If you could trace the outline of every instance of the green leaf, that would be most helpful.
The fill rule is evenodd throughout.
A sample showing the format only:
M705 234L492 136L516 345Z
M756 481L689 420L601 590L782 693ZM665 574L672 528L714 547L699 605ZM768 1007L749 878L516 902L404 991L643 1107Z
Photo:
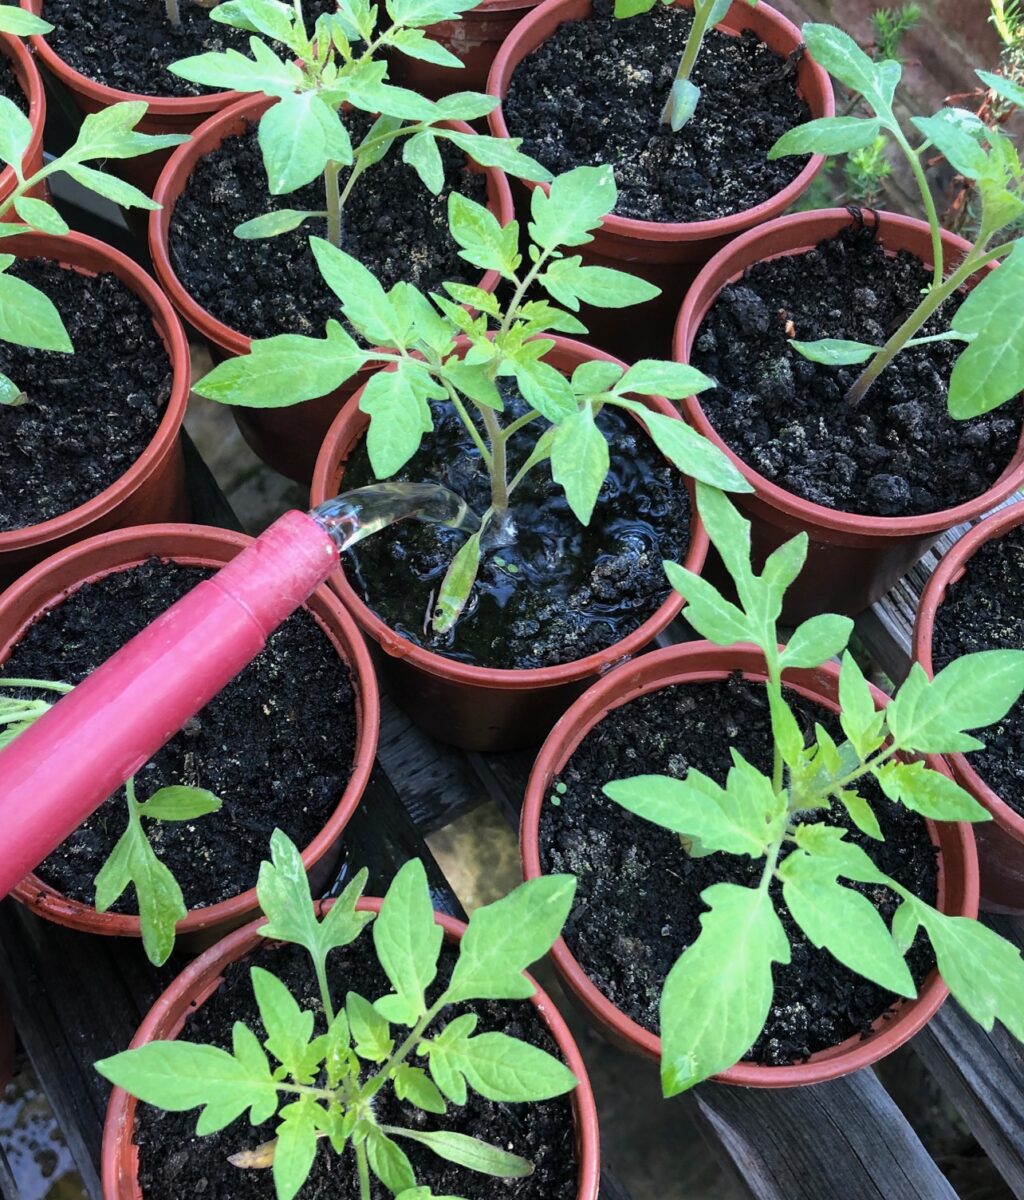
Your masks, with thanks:
M58 310L45 294L27 282L3 272L0 276L0 340L28 348L73 353L73 347Z
M558 936L571 907L576 885L575 878L565 875L553 875L527 881L500 900L475 910L460 944L459 957L445 996L448 1003L477 999L525 999L534 994L534 988L522 972L547 952Z
M167 69L181 78L218 90L236 90L248 93L263 93L272 97L284 97L292 94L302 86L302 72L296 64L282 61L266 44L253 37L249 42L255 56L257 46L262 48L259 60L247 57L233 48L223 52L210 52L186 58L170 64Z
M427 1055L431 1075L441 1092L453 1103L461 1107L467 1102L467 1087L464 1075L457 1065L458 1059L478 1023L478 1017L474 1014L464 1014L452 1020L435 1038L422 1040L421 1048Z
M154 211L160 207L154 200L136 187L113 175L91 168L79 163L68 162L64 167L65 172L78 183L92 192L126 208L137 208Z
M879 135L880 125L878 119L866 119L848 116L815 119L789 130L778 139L767 154L770 160L790 155L805 155L809 154L836 155L871 146Z
M312 1168L317 1148L317 1118L318 1106L311 1096L302 1096L298 1100L283 1107L280 1112L282 1121L276 1129L277 1139L273 1161L273 1175L277 1200L293 1200L304 1184Z
M810 668L818 666L844 651L853 630L853 621L849 618L831 614L821 614L804 622L795 629L782 655L781 661L784 668Z
M673 131L678 132L688 123L695 113L702 92L690 79L677 79L673 81L665 107L663 121L667 116L667 121Z
M877 709L869 686L852 654L848 650L843 653L839 682L840 722L843 731L861 758L865 759L881 745L883 739L882 730L885 720L885 714Z
M131 822L116 843L95 877L94 886L95 890L94 905L98 913L105 913L124 892L132 881L132 864L133 842L140 834Z
M823 24L807 23L802 26L801 35L812 58L851 91L862 94L880 116L890 113L889 105L895 80L888 63L875 64L850 36L836 27Z
M950 381L948 400L950 414L957 419L966 419L989 411L1013 398L1024 388L1024 246L1018 243L1001 265L988 273L972 290L953 318L952 329L972 341L956 361Z
M594 397L615 387L624 374L623 368L618 364L598 360L584 361L575 368L571 380L571 388L575 395L586 397Z
M817 859L803 850L796 850L778 867L783 883L783 897L791 914L814 946L827 949L838 961L856 973L897 994L912 998L918 993L906 963L885 923L870 900L857 892L838 883L834 866L827 860Z
M416 1182L413 1169L403 1150L378 1127L371 1125L368 1130L367 1145L370 1169L392 1193L399 1193L414 1186Z
M356 993L349 992L346 1001L346 1011L350 1032L355 1045L356 1053L365 1060L376 1063L383 1063L388 1059L394 1048L394 1041L391 1036L389 1021L370 1002Z
M312 1012L301 1009L286 985L274 975L261 967L253 966L250 970L251 981L262 1021L268 1035L265 1042L267 1050L287 1069L288 1073L297 1083L311 1084L316 1068L308 1052L314 1029L314 1017Z
M545 272L538 277L538 282L558 301L574 311L578 311L581 302L597 307L617 309L645 302L660 294L660 289L640 278L619 270L598 266L584 266L579 256L554 260Z
M749 492L753 490L727 454L694 430L683 418L668 417L636 402L618 400L616 405L628 408L639 415L652 440L660 451L677 469L694 479L726 491Z
M28 225L40 232L56 236L63 236L69 232L69 227L60 214L53 206L43 201L26 196L19 196L14 201L14 208L19 217Z
M890 799L923 816L934 820L949 821L981 822L991 820L992 816L970 794L951 779L919 762L908 763L888 762L873 772L882 789Z
M31 142L33 131L29 120L13 102L6 97L0 95L0 160L14 168L18 177L22 178L23 160Z
M657 0L615 0L614 9L614 16L619 19L626 19L649 11L655 7Z
M401 346L405 331L404 324L397 316L382 286L373 274L360 262L324 239L314 236L309 242L324 280L341 301L345 316L367 340L378 344Z
M422 1069L405 1063L395 1071L393 1080L396 1096L401 1100L407 1101L423 1111L440 1115L446 1112L447 1106L439 1090Z
M865 362L878 352L879 348L869 344L851 340L826 338L811 342L790 339L789 345L802 356L810 361L832 366L840 366L860 364Z
M15 407L25 403L27 398L19 386L0 371L0 405ZM0 732L0 749L8 743L3 732Z
M429 397L443 398L445 394L431 379L425 370L409 362L404 362L393 371L380 372L370 377L360 400L359 409L371 417L367 438L367 449L375 476L379 479L386 479L401 469L418 450L423 435L433 430L433 420L428 401Z
M749 623L744 613L736 606L724 598L712 584L678 564L665 561L663 565L670 582L675 590L687 600L685 618L698 634L718 645L727 646L752 639Z
M481 558L481 532L478 531L467 538L454 557L445 575L435 603L432 624L435 633L442 634L448 632L454 625L466 607L478 574Z
M591 406L586 405L559 425L550 450L552 477L564 490L570 507L582 525L588 525L610 466L609 450L607 440L595 423Z
M443 934L441 927L436 924L424 866L419 860L409 860L398 872L388 890L373 928L373 937L378 959L398 997L388 999L388 1019L412 1026L427 1010L425 991L435 979Z
M527 1160L467 1135L446 1131L429 1132L388 1127L390 1132L427 1147L439 1157L482 1174L499 1178L521 1178L531 1175L534 1167Z
M440 43L429 38L421 29L404 29L392 34L389 39L390 45L410 57L444 67L459 69L464 67L464 63Z
M324 104L312 91L286 96L268 109L259 122L258 137L271 195L291 193L323 175L328 159L324 130L314 107Z
M657 360L643 359L631 365L614 389L617 394L634 393L663 396L669 399L683 399L715 386L715 381L694 367L684 364Z
M552 178L551 173L533 159L519 151L522 138L500 138L476 134L470 135L440 128L439 133L461 149L477 164L484 167L495 167L519 179L538 182L547 182Z
M506 278L512 279L522 259L518 251L519 226L515 221L503 228L493 214L485 207L454 191L449 195L448 204L449 227L453 238L460 247L459 256L484 270L496 270Z
M223 803L213 792L203 789L178 785L165 787L160 789L137 807L138 814L143 817L162 820L179 821L192 820L220 809Z
M189 140L185 134L164 134L150 135L135 131L135 127L146 114L148 106L144 100L118 103L85 116L74 145L61 159L66 168L69 163L92 159L129 159L159 150L172 148Z
M867 800L851 789L847 788L835 793L855 826L868 837L878 841L885 841L884 836L873 810Z
M294 20L294 10L279 0L226 0L216 4L210 12L210 19L253 33L260 33L297 51L298 39L294 36L297 31Z
M535 409L555 425L572 416L578 411L578 403L567 380L558 370L546 363L530 356L521 354L510 361L520 392L530 407Z
M661 1078L664 1096L670 1097L737 1063L753 1044L767 1020L773 994L772 964L790 962L790 945L766 890L723 883L707 888L700 897L711 909L701 917L701 933L675 964L666 980L659 1007L662 1048Z
M409 26L426 26L455 19L462 13L473 6L475 0L387 0L387 10L395 24Z
M323 218L327 215L325 211L299 210L287 208L268 212L238 225L234 230L234 236L244 240L260 239L277 236L291 231L297 228L310 218Z
M36 35L42 35L52 32L54 27L50 23L23 9L5 4L0 7L0 33L12 34L21 37Z
M460 1072L472 1088L487 1099L497 1103L539 1102L566 1093L577 1086L576 1077L565 1065L546 1051L500 1032L492 1032L473 1037L462 1037L447 1045L434 1042L429 1053L432 1068L437 1054L445 1054L449 1067Z
M442 119L464 120L468 122L488 115L498 104L498 98L486 94L474 92L458 92L439 98L437 104Z
M582 245L593 241L592 234L606 215L613 211L617 200L617 190L611 166L588 167L581 166L555 177L548 192L541 188L532 189L530 236L537 245L550 251L560 247Z
M964 118L972 118L981 134L987 131L985 126L976 115L960 110L944 108L933 115L926 117L912 117L912 123L952 166L955 171L969 179L976 180L985 173L987 165L986 153L976 137L972 135Z
M124 836L130 838L128 869L135 887L143 946L149 960L159 967L168 960L174 946L176 924L186 916L186 909L180 887L171 871L156 855L138 823L132 821Z
M998 95L1017 107L1024 108L1024 87L1003 75L977 69L976 73L985 84Z
M424 185L433 195L439 195L443 188L445 179L444 167L434 134L428 130L424 130L406 141L403 150L403 160L414 168Z

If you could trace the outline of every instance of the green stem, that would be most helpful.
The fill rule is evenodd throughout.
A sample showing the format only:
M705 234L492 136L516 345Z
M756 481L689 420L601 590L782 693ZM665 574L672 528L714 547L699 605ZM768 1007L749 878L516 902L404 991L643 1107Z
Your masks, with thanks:
M35 719L44 714L51 706L42 701L32 702L21 708L0 714L0 726L19 723L26 720Z
M326 165L324 176L328 221L327 238L337 248L341 248L343 201L339 189L339 176L341 168L341 164L331 159Z
M481 410L484 423L490 443L492 461L490 467L492 506L495 510L500 511L508 507L509 492L507 474L507 439L501 428L495 412L484 405Z
M441 380L448 394L449 399L471 437L489 472L493 471L492 455L480 434L469 412L454 387L441 374Z
M777 646L770 644L764 647L767 677L767 687L777 705L780 710L784 702L782 694L781 667ZM781 752L779 738L775 737L773 741L773 762L772 785L775 795L781 795L784 784L784 761Z
M28 688L54 691L63 694L67 694L73 690L73 685L60 682L46 681L18 678L5 678L0 679L0 685L4 688Z
M714 0L709 0L704 4L696 0L694 7L694 20L675 77L675 83L688 81L700 52L714 5ZM660 119L662 124L670 124L671 97L664 105Z
M324 957L317 957L314 964L326 1021L329 1028L335 1022L335 1013L326 972L326 962Z
M895 119L889 128L910 166L919 190L930 229L933 261L933 287L937 288L941 285L944 273L944 264L942 238L942 227L933 196L923 167L920 160L920 153L912 148Z
M541 414L535 410L531 410L514 421L505 429L504 434L506 441L510 439L516 433L536 419L540 417Z
M371 1200L370 1182L366 1147L364 1141L355 1145L355 1151L359 1183L360 1200Z
M442 995L439 1000L424 1013L406 1038L398 1048L376 1073L363 1085L362 1092L374 1092L374 1083L382 1077L387 1077L405 1061L421 1039L425 1031L447 1003L446 995Z
M530 269L522 281L517 283L517 288L507 309L498 335L507 333L518 312L520 306L529 288L539 274L551 252L545 249L540 252L537 260Z

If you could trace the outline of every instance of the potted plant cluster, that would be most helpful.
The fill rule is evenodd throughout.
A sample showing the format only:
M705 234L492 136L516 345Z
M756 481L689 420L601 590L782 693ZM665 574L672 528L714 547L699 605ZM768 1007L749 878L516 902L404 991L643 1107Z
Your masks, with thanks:
M850 646L852 619L954 523L979 517L1024 483L1024 167L1004 123L955 106L900 122L900 63L827 25L793 26L761 0L384 0L26 0L0 7L0 611L0 787L4 751L136 633L249 545L243 535L190 525L180 436L192 374L185 328L208 341L216 363L194 391L228 407L264 462L311 487L314 506L361 488L360 540L243 671L18 886L15 896L43 918L93 933L137 937L154 965L200 950L152 1007L131 1046L96 1065L113 1087L102 1150L105 1200L170 1200L203 1192L290 1200L337 1191L364 1200L598 1200L599 1160L594 1102L580 1055L555 1007L524 971L550 950L567 987L609 1036L658 1061L667 1097L710 1079L763 1088L817 1083L873 1063L914 1035L950 993L978 1023L1024 1037L1024 960L977 918L978 906L1024 911L1024 822L1017 765L1024 672L1020 514L990 516L947 556L922 599L911 670L891 698L870 685ZM424 867L413 859L371 900L363 871L331 902L342 835L369 782L380 725L376 672L425 733L473 752L542 747L528 783L520 833L526 883L462 924L434 913ZM830 157L900 155L920 195L920 216L837 208L785 214ZM113 203L147 212L154 279L122 255L68 228L47 183L58 171ZM71 88L85 116L71 149L43 159L43 100L34 58ZM927 168L940 155L972 193L953 233L944 229ZM1024 88L1006 73L979 72L988 95L1024 108ZM459 519L406 522L440 486ZM651 650L680 615L703 640ZM831 78L852 98L837 117Z

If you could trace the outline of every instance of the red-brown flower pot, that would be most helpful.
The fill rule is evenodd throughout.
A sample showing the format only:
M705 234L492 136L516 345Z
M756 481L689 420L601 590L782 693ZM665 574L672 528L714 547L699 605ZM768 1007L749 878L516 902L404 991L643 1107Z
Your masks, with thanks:
M266 944L257 931L265 922L262 917L225 938L184 969L155 1002L131 1042L131 1049L158 1040L174 1040L181 1032L188 1016L201 1006L220 986L225 969ZM537 986L529 1002L555 1042L563 1060L579 1081L571 1095L576 1127L576 1140L579 1169L577 1190L571 1200L597 1200L600 1176L599 1128L593 1094L582 1058L568 1027L550 998ZM102 1149L103 1200L144 1200L138 1180L138 1151L133 1141L137 1099L115 1086L110 1097L104 1127ZM458 942L467 928L462 921L437 912L434 921L444 929L448 943ZM366 898L358 902L359 911L379 913L382 900ZM201 1151L202 1139L192 1149ZM326 901L325 910L334 902Z
M1017 490L1024 481L1024 433L1012 460L994 484L978 496L952 508L933 513L902 517L883 517L848 513L810 502L774 484L741 460L719 436L696 396L683 401L684 415L696 429L727 453L753 487L754 493L735 496L735 503L753 523L753 552L759 564L771 550L803 530L811 539L806 566L787 595L783 618L789 624L821 612L856 614L875 602L917 561L938 535L957 524L976 519ZM787 215L742 235L709 262L688 292L676 324L673 352L675 361L687 362L703 320L725 285L739 280L754 264L781 256L804 253L853 225L856 218L843 208ZM931 267L931 238L926 222L887 212L875 213L878 240L890 256L906 250ZM955 260L970 247L966 240L944 231L944 252Z
M238 100L241 94L235 91L210 93L189 97L143 95L118 89L95 81L78 72L57 55L46 40L46 35L34 35L30 40L34 51L45 68L67 88L79 109L85 114L98 112L118 102L143 101L149 106L137 129L147 134L189 134L210 116ZM113 164L116 173L151 196L158 177L171 154L171 150L161 150L134 159L120 160ZM45 0L20 0L20 7L39 16L45 16Z
M684 601L673 591L646 621L626 637L603 650L576 661L555 666L519 670L476 666L451 659L418 646L391 630L358 594L341 568L329 580L361 627L380 649L379 662L396 699L422 729L438 739L474 751L512 750L537 745L571 701L603 672L642 651L679 614ZM314 505L341 493L346 461L364 437L370 418L359 410L360 393L354 395L329 429L315 467L311 498ZM554 337L555 347L544 359L568 376L584 361L616 362L608 355L564 337ZM701 571L708 548L708 538L699 519L691 490L691 526L689 550L684 564L695 573ZM646 399L653 411L676 416L672 407L663 398Z
M945 756L954 778L988 810L994 820L973 826L978 848L981 878L981 907L988 911L1016 914L1024 913L1024 819L987 785L972 765L970 756L957 753ZM930 679L934 676L933 637L936 615L949 587L964 576L975 553L986 543L1007 533L1024 522L1024 506L1014 505L983 520L958 541L942 559L926 585L920 600L912 641L912 658L921 664Z
M578 249L587 263L628 270L661 288L661 296L621 313L586 308L582 318L594 343L627 359L665 351L680 301L697 273L731 238L786 211L810 185L823 163L823 157L815 154L787 187L760 205L723 218L691 222L650 222L613 215L607 216L592 242ZM487 92L504 100L516 67L564 22L585 19L592 13L592 0L545 0L517 25L497 54L489 78ZM788 58L802 43L798 28L762 0L754 8L744 0L736 0L718 29L734 34L750 29L776 53ZM809 106L813 119L834 115L834 98L828 74L805 55L797 71L798 92ZM487 117L494 136L511 137L501 105ZM673 0L677 6L692 8L692 0ZM527 189L545 185L526 182Z
M114 273L146 306L169 357L172 375L171 391L162 419L149 445L131 467L109 487L77 508L38 524L0 533L0 590L45 557L89 536L132 524L188 519L189 508L180 435L189 394L190 362L187 340L175 310L150 276L124 254L90 237L75 233L59 237L32 233L3 239L4 250L20 257L40 257L86 274Z
M189 294L175 272L169 255L169 232L175 206L198 162L230 138L244 133L276 101L266 97L244 99L205 123L188 143L178 147L162 174L153 197L163 208L150 214L149 247L157 276L182 318L207 339L215 356L221 359L249 353L252 339L220 322ZM318 450L330 425L347 398L364 385L374 368L361 371L329 395L282 409L254 409L234 407L234 415L245 440L265 464L300 483L309 483ZM483 169L469 164L486 175L488 206L503 226L514 218L511 194L505 175L493 168ZM500 279L496 271L488 271L478 285L492 292ZM465 133L473 133L466 123L451 121L442 124Z
M43 164L42 145L45 120L45 98L41 78L29 51L20 39L12 35L0 34L0 55L7 59L21 90L28 101L29 110L28 115L32 130L31 142L23 158L23 175L29 178L41 169ZM16 189L17 181L13 168L7 165L0 173L0 202L4 201ZM16 214L12 214L10 219L17 220Z
M656 651L608 675L577 700L554 728L537 758L528 783L521 816L520 846L526 880L542 876L538 824L553 781L588 734L613 710L641 696L667 687L722 680L738 669L753 683L765 681L763 655L753 646L716 647L706 642L693 642ZM787 1087L818 1083L840 1077L880 1060L918 1032L935 1013L949 992L936 970L931 971L915 1001L901 1001L876 1021L869 1037L855 1035L835 1047L812 1054L808 1061L778 1068L744 1061L713 1078L720 1082L751 1087ZM594 1022L616 1042L643 1056L660 1060L661 1039L628 1017L603 995L560 937L551 953L564 985ZM974 917L978 910L978 865L970 825L926 822L939 854L937 907L949 915ZM789 688L834 713L838 711L838 666L830 663L813 670L788 670L785 676ZM877 707L883 707L888 699L879 689L872 689ZM945 771L941 758L928 757L928 766Z
M81 586L142 563L155 556L184 565L220 568L253 541L236 532L199 526L165 524L132 528L95 537L53 556L30 572L0 597L0 664L5 660L30 626ZM301 856L315 886L326 887L337 864L342 832L359 802L373 767L379 728L379 697L372 665L359 629L327 586L319 588L305 605L352 674L356 707L357 729L352 774L333 812L316 838L304 848ZM90 905L66 897L34 875L27 876L11 894L43 919L86 932L111 936L141 937L138 916L109 912L100 914ZM259 909L254 886L228 899L190 911L177 927L178 947L196 952L251 918Z

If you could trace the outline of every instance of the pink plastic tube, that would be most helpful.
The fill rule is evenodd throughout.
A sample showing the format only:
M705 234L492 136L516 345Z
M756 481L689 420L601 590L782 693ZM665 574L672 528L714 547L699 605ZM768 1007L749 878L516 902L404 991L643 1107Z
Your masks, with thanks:
M321 585L339 562L336 546L324 528L306 514L290 511L226 566L182 598L0 752L0 896L5 895L242 670L264 648L267 637Z

